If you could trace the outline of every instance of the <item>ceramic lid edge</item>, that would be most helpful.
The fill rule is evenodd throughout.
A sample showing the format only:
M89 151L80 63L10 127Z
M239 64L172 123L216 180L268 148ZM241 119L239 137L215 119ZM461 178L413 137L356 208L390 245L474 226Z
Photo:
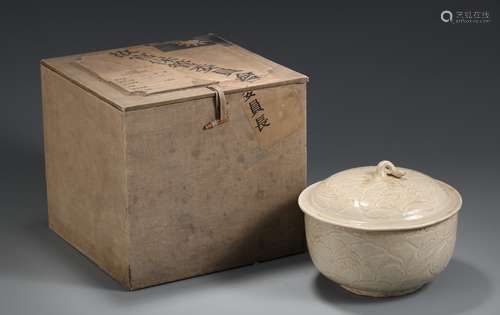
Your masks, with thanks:
M433 225L444 221L458 213L461 208L463 202L460 193L453 187L439 180L431 178L435 181L435 183L450 194L452 203L446 210L429 217L411 221L401 221L396 223L384 221L375 222L367 220L353 220L331 217L323 214L319 211L311 208L306 201L310 196L311 190L327 180L320 181L310 185L299 195L298 202L301 209L304 213L326 223L353 229L372 231L382 231L405 230L418 229Z

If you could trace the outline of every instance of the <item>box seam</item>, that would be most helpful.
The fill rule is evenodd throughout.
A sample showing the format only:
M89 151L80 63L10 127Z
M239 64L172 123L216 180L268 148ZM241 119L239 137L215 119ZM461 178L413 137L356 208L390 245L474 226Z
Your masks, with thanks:
M129 289L133 288L132 287L132 278L131 255L131 237L129 205L128 182L128 172L127 146L126 123L126 113L122 111L121 116L123 149L124 169L124 191L125 207L124 211L126 224L127 252L127 284Z

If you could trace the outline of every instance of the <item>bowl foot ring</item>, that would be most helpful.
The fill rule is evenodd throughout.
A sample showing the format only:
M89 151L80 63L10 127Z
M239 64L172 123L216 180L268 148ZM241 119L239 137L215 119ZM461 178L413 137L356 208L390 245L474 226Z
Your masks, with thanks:
M405 295L416 291L422 287L422 286L423 285L412 288L403 290L395 291L378 291L362 290L354 288L347 286L341 285L342 288L348 291L357 295L367 296L372 297L392 297Z

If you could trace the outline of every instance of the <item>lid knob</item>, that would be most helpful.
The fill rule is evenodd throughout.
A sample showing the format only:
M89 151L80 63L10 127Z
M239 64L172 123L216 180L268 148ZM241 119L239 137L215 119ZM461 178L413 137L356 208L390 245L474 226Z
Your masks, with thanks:
M391 162L386 160L382 160L384 161L379 162L376 168L376 172L378 176L383 177L385 177L389 175L398 178L400 178L405 175L405 172L395 167L395 165Z

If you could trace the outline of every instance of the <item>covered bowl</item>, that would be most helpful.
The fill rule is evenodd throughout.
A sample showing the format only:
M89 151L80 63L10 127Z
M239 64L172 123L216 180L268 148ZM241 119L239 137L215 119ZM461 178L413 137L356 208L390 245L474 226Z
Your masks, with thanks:
M403 295L414 291L435 278L447 265L453 253L456 237L458 211L461 207L462 201L460 194L453 188L445 183L413 170L395 167L390 161L382 161L376 166L359 167L337 173L322 181L313 184L305 189L299 196L299 204L305 215L305 224L308 249L314 264L323 275L339 284L344 288L356 294L378 297Z

